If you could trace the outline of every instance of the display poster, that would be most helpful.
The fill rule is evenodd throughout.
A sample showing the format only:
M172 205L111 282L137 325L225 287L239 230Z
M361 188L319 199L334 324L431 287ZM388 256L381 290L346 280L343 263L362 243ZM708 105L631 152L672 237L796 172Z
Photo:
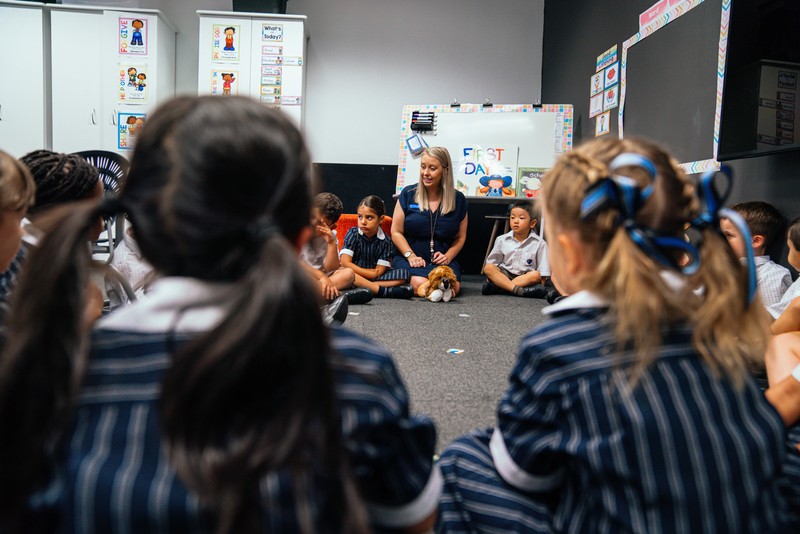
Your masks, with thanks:
M238 71L230 70L212 70L210 78L211 82L211 95L221 95L225 96L230 95L238 95L238 85L237 81L238 75Z
M512 197L516 196L517 171L519 147L510 145L494 146L464 145L459 148L456 178L456 189L469 196L502 197Z
M120 55L133 56L146 56L148 53L148 36L149 32L148 21L146 17L139 18L129 17L119 17L118 20L118 50Z
M542 182L542 178L548 169L544 168L528 167L519 167L518 172L517 197L532 198L537 198L541 192Z
M212 60L217 61L239 62L239 49L240 25L214 24L212 27L212 36L213 40L212 47Z
M147 88L151 80L147 79L149 70L146 64L119 63L118 103L123 104L146 104L148 97L148 92Z
M117 148L121 150L130 150L134 148L136 143L137 137L141 128L144 124L146 119L146 114L142 113L120 112L117 115L118 144Z

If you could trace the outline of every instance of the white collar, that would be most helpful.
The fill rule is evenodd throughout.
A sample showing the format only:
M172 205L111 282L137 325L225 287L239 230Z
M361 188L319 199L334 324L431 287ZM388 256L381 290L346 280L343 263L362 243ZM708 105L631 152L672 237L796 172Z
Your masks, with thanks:
M770 262L770 256L768 255L762 255L758 256L754 256L754 262L756 266L757 266ZM746 258L740 258L740 261L744 264L746 264Z
M536 240L541 240L541 238L534 230L530 230L528 236L520 242L515 239L513 230L511 230L507 233L503 235L508 239L514 240L515 242L524 243L531 239Z
M379 227L376 235L378 239L383 240L387 237L380 226ZM357 232L358 230L359 235L364 235L363 232L360 227L357 227Z
M23 241L30 245L34 246L38 246L39 241L44 237L44 233L35 226L33 224L28 218L23 218L21 222L21 226L23 230Z
M543 313L549 315L567 310L585 309L589 308L591 309L608 308L609 302L603 297L587 290L582 290L569 296L558 302L542 309Z
M96 324L96 328L147 333L157 333L172 330L179 332L205 332L217 325L225 316L232 283L212 283L185 277L166 277L155 281L148 290L147 298L141 299L102 318Z
M581 290L574 294L569 296L558 302L542 309L543 313L549 315L566 310L607 308L610 304L606 298L588 290ZM660 275L665 284L673 290L678 291L685 287L686 282L681 276L674 272L669 270L661 270Z

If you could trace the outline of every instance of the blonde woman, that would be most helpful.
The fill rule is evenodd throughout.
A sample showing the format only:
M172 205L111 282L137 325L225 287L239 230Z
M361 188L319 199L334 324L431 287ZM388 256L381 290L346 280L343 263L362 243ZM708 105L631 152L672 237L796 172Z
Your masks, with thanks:
M394 210L391 230L393 243L398 252L393 261L393 269L408 269L411 276L410 281L416 295L432 269L440 265L450 266L460 281L461 270L456 258L465 244L468 220L468 204L463 194L455 190L452 161L448 150L443 147L430 147L423 151L420 164L420 175L418 184L407 186L401 192ZM460 291L460 282L454 289L454 295Z

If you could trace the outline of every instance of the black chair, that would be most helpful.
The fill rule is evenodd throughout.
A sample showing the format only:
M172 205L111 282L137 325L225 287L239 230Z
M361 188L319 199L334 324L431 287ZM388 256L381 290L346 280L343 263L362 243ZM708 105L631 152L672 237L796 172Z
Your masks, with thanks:
M114 152L101 150L75 152L99 170L99 174L103 184L105 197L116 197L119 193L127 175L130 162L123 156ZM93 253L108 253L107 264L113 259L114 250L117 245L124 238L125 222L116 215L105 220L107 240L101 240L96 242L93 247Z

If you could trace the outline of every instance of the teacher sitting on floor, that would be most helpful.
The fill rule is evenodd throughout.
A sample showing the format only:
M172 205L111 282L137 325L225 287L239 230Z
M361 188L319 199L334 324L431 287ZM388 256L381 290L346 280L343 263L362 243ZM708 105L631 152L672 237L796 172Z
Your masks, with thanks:
M468 207L465 195L455 190L451 158L447 149L443 147L430 147L423 150L420 165L420 175L418 184L407 186L400 193L393 214L391 231L392 239L398 253L393 260L393 268L398 269L407 268L411 275L410 281L415 293L420 296L417 289L425 282L430 271L440 265L449 265L460 282L461 268L455 259L465 243L468 219ZM454 287L454 295L460 291L460 283Z

